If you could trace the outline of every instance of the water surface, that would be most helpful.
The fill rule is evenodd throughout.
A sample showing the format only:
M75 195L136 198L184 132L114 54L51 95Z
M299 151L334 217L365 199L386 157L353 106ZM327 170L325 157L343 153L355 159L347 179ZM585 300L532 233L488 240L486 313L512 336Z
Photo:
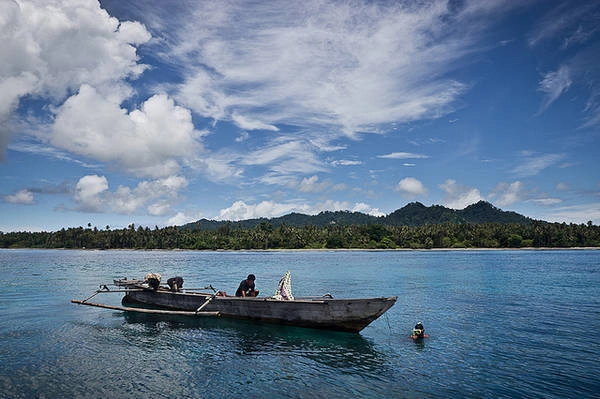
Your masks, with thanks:
M216 398L240 396L290 398L409 398L596 397L600 389L600 252L591 250L569 251L455 251L213 252L0 250L0 310L3 316L0 322L0 396L8 398L74 398L121 397ZM256 274L261 295L272 295L282 274L289 269L295 296L330 293L335 297L399 296L397 304L359 334L332 332L221 319L131 314L75 305L69 300L86 298L101 284L120 277L141 278L147 272L159 272L165 278L180 275L185 279L184 288L212 286L231 293L248 273ZM407 338L415 322L422 321L430 338L416 343ZM99 294L94 301L119 305L121 294Z

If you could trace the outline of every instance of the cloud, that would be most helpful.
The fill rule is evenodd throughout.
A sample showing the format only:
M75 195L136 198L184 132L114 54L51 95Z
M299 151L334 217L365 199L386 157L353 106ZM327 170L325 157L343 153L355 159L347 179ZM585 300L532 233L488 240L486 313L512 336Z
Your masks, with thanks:
M313 144L308 141L293 138L279 137L272 145L260 148L245 155L240 160L240 164L255 167L267 167L268 171L261 179L262 183L273 184L287 184L292 175L297 174L308 174L325 171L325 164L317 157L315 152L318 151Z
M538 90L545 94L539 113L543 112L556 100L569 89L573 82L570 69L568 66L564 65L555 71L546 73L543 78L539 83Z
M334 166L355 166L363 164L363 162L362 161L352 160L336 160L331 162L331 164Z
M283 204L272 201L266 201L256 204L247 204L243 201L235 201L230 208L222 209L219 213L217 220L229 220L233 221L242 220L265 217L268 218L281 216L288 213L302 210L295 204Z
M494 189L490 195L491 198L496 198L495 203L500 206L507 206L522 200L524 185L521 181L516 181L512 183L499 183Z
M124 186L120 186L113 192L109 191L108 179L104 176L88 175L81 178L77 183L74 196L79 211L101 213L110 211L122 214L133 214L145 207L149 215L158 216L167 214L178 197L178 193L188 185L187 179L180 176L172 176L162 179L140 182L134 189Z
M250 137L249 133L246 131L242 131L239 136L234 140L239 143L240 143L245 141L249 139Z
M377 208L374 208L364 203L356 203L352 205L344 201L340 201L328 200L311 206L307 204L297 203L279 203L272 201L263 201L257 204L248 204L241 200L233 203L230 207L220 210L219 215L215 220L229 220L234 221L258 218L268 218L279 217L294 212L311 215L315 215L324 211L336 211L349 210L353 212L361 212L377 216L381 216L385 215Z
M600 70L597 66L597 55L600 50L600 43L594 46L590 46L578 53L576 57L571 61L576 69L579 80L580 87L590 88L590 91L584 109L585 114L581 128L597 127L600 123L600 89L597 87L600 80Z
M312 1L298 2L273 1L256 3L196 2L194 10L178 15L179 26L168 34L165 61L184 65L184 82L178 87L176 98L202 116L216 120L232 120L240 126L253 125L253 121L260 121L259 126L271 128L283 124L307 127L325 126L329 135L352 135L362 131L376 131L374 125L391 122L401 122L440 117L452 111L454 102L468 87L463 83L447 78L446 74L460 58L469 52L474 39L456 27L461 15L456 13L449 18L448 8L442 3L429 3L421 7L409 7L401 3L331 2Z
M234 112L232 115L232 119L235 124L242 129L249 130L259 130L280 131L276 126L268 124L259 121L253 120L248 119L250 118L245 117Z
M166 200L161 200L151 204L147 207L148 213L149 214L153 216L160 216L165 215L169 212L170 212L172 206L170 202Z
M105 176L89 175L81 178L77 184L74 198L78 205L78 210L86 212L102 212L104 209L104 201L101 196L108 188L108 181Z
M328 211L341 211L360 212L368 214L375 216L384 216L384 213L379 210L378 208L374 208L369 205L365 203L357 203L351 204L348 202L344 201L326 200L326 201L318 203L313 206L304 205L303 208L307 209L304 214L315 215L321 212Z
M200 212L178 212L175 216L169 218L166 224L169 226L180 226L189 223L195 222L203 217Z
M534 193L525 191L525 185L520 181L516 181L512 183L499 183L490 194L489 197L494 199L495 204L502 207L511 205L515 203L523 201L544 206L548 206L555 205L562 202L562 200L558 198L544 197L537 195ZM556 189L560 191L558 187L562 185L560 183ZM535 194L538 198L533 198Z
M584 123L583 123L581 127L584 128L588 128L600 125L600 104L592 104L592 106L586 108L586 111L589 111L589 115L585 117ZM593 99L594 101L598 101L598 99Z
M34 200L33 192L27 189L22 189L12 195L6 195L3 200L8 203L17 204L28 205L33 204Z
M314 175L308 178L304 178L300 183L298 187L298 190L305 193L310 193L321 192L328 188L332 184L329 182L319 182L318 176Z
M12 125L11 120L11 114L17 106L20 98L31 91L35 84L35 77L28 73L22 73L18 76L4 77L0 76L0 161L4 160L6 148L10 140L15 129ZM0 25L0 30L3 28Z
M445 192L444 203L445 206L453 209L463 209L468 206L485 199L480 194L478 189L468 187L457 184L455 180L449 179L439 187Z
M562 200L558 198L536 198L538 199L533 199L529 201L540 205L547 206L555 205L563 202L562 201Z
M529 36L528 42L531 47L542 46L557 49L556 53L551 55L556 59L562 59L568 57L556 70L544 74L539 84L538 90L544 94L538 115L542 113L561 96L569 90L572 86L576 86L589 96L585 109L584 119L581 128L587 128L597 126L600 122L600 107L598 103L598 80L597 55L600 50L596 39L600 30L598 26L597 16L600 11L600 3L595 1L573 3L563 2L551 7L549 11L537 18L535 26Z
M558 38L563 43L562 48L564 49L575 43L580 43L585 41L592 36L597 29L597 12L600 7L598 2L593 1L589 2L579 2L576 7L569 3L559 3L558 6L551 9L543 15L539 16L536 24L529 35L528 44L533 47L544 41Z
M418 154L406 152L395 152L390 154L380 155L376 157L378 158L389 159L425 159L430 157L422 154Z
M586 223L589 221L596 225L600 225L600 203L587 203L585 204L580 204L576 205L559 207L538 215L538 218L544 220L552 222L578 223L579 224Z
M153 181L142 181L132 191L129 187L121 186L113 193L106 197L108 204L113 212L127 214L131 214L150 203L147 208L149 214L155 216L164 215L169 212L173 202L177 199L178 192L188 185L188 180L180 176L173 176L166 178Z
M57 1L19 1L5 0L0 3L0 58L2 62L0 68L0 154L4 152L12 131L11 116L22 98L28 95L50 99L54 104L58 104L71 92L79 88L83 83L102 88L105 94L117 91L125 92L129 90L123 80L138 77L147 67L139 63L135 45L146 43L150 38L149 32L139 22L120 22L111 16L94 1L63 0Z
M352 209L351 211L354 212L359 212L367 214L374 216L380 217L386 215L382 211L377 208L374 208L367 204L363 203L356 203Z
M394 190L400 192L404 196L410 198L414 198L420 196L427 195L427 190L420 180L412 177L406 177L400 181Z
M243 168L240 167L235 163L239 160L240 156L230 152L220 152L205 155L202 159L197 159L192 162L192 166L204 172L204 175L208 180L218 182L227 181L231 182L236 181L243 175Z
M187 187L188 183L187 179L181 176L171 176L166 178L150 181L142 181L132 191L129 187L120 186L116 192L107 197L110 208L117 213L131 214L150 203L147 208L148 213L155 216L164 215L170 211L172 205L177 199L179 191Z
M523 159L520 165L516 166L512 171L516 176L523 177L529 177L537 175L543 170L557 164L565 158L565 154L544 154L540 155L526 152L523 155Z
M175 105L173 100L164 94L157 94L145 101L140 108L127 113L118 103L101 95L95 88L88 85L82 85L78 93L69 98L58 110L54 127L54 135L51 140L52 144L70 152L105 162L136 176L160 178L178 173L181 159L192 157L200 147L198 140L202 133L195 130L189 110Z

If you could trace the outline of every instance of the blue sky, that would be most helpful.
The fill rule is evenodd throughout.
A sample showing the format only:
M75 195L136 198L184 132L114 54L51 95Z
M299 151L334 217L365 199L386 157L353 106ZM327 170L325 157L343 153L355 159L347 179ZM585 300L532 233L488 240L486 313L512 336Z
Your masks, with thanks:
M153 226L179 225L203 218L225 220L280 216L292 212L315 214L325 210L350 210L383 216L413 201L461 209L480 200L538 219L571 223L600 222L600 1L299 1L186 1L0 0L0 231L40 231L82 226L120 228L130 225Z

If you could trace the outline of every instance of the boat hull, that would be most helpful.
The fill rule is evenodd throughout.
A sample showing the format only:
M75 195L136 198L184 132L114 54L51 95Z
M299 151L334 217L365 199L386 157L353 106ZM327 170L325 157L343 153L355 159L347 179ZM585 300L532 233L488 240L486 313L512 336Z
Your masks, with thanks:
M175 292L163 290L143 290L128 292L123 300L130 302L176 310L187 311L195 311L202 307L202 311L211 312L219 312L219 316L242 319L247 319L279 324L322 329L353 332L359 332L393 306L398 297L391 297L356 299L332 299L326 298L285 301L268 298L249 298L214 296L203 293Z

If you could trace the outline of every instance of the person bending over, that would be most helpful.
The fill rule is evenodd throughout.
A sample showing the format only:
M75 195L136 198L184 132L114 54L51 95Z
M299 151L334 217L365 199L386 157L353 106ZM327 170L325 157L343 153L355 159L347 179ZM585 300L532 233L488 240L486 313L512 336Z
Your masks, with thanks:
M259 295L259 291L255 289L255 277L253 274L249 274L245 280L242 280L237 290L235 295L238 297L255 297Z
M181 289L184 281L182 277L178 276L176 277L172 277L167 280L167 284L172 292L179 292Z

